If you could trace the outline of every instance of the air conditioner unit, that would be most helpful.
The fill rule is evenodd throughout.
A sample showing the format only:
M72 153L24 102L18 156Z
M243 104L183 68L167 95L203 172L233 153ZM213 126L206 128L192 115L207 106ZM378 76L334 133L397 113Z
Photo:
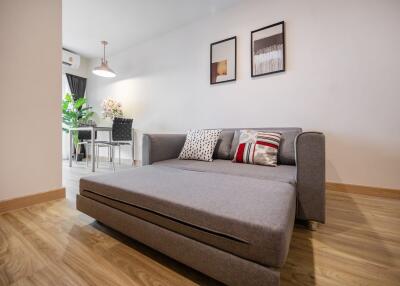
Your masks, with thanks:
M80 56L78 55L63 49L62 52L62 64L65 66L72 67L70 68L78 69L80 64Z

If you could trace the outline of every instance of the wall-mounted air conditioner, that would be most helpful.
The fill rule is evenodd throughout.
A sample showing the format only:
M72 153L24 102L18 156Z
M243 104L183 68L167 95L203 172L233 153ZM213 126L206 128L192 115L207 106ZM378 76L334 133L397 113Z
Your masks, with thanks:
M65 66L72 67L70 68L78 69L80 64L80 56L78 55L63 49L62 52L62 64Z

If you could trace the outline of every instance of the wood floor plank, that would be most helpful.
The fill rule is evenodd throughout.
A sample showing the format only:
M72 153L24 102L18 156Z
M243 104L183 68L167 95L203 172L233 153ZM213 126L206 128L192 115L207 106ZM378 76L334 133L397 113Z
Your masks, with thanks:
M4 217L5 215L0 216L1 242L1 252L0 256L1 262L0 269L0 277L1 285L8 285L24 277L29 276L39 271L47 265L46 261L42 259L41 254L38 252L28 243L23 235L15 231L14 229L7 221Z
M70 269L85 281L90 281L89 285L142 285L136 282L132 278L125 275L116 268L113 275L106 275L107 271L112 267L107 259L97 255L89 249L77 241L70 235L66 236L65 233L56 231L43 231L38 223L32 222L19 213L10 215L15 225L25 233L25 235L34 246L50 260L57 263L61 260L63 264L67 265ZM90 267L90 265L96 265L96 267Z

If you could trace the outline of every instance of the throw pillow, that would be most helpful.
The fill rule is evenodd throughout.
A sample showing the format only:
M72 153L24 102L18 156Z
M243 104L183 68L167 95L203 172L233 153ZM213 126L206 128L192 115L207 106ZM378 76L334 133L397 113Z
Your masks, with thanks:
M221 130L190 130L187 135L185 143L181 152L178 158L186 160L191 160L189 159L196 160L207 161L211 162L214 150L221 132Z
M269 132L258 131L252 130L241 130L240 134L239 143L234 157L233 162L262 165L269 166L277 166L277 158L281 137L281 133Z

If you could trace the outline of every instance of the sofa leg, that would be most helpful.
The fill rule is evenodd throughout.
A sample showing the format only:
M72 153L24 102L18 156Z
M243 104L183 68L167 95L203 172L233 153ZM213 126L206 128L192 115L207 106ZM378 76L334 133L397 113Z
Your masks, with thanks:
M307 228L311 231L316 231L318 226L318 222L314 221L307 221Z

